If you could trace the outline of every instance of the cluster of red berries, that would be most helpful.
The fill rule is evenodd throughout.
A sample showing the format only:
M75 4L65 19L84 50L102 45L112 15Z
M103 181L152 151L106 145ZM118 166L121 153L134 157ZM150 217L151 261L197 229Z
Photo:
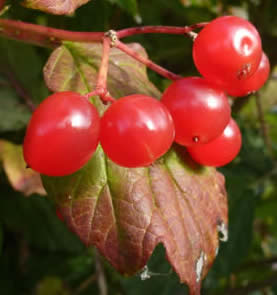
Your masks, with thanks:
M232 96L244 96L259 89L265 82L269 74L269 62L262 50L260 37L254 26L246 20L232 16L217 18L202 29L195 39L193 49L193 58L196 66L203 77L189 77L174 81L164 93L160 101L144 95L137 94L121 98L110 105L100 119L96 108L85 97L73 92L62 92L53 94L43 101L34 113L28 127L24 142L24 157L29 166L40 173L52 176L60 176L70 174L80 169L91 157L100 143L106 155L114 162L125 167L138 167L150 165L168 151L174 141L184 146L195 161L203 165L212 166L222 166L233 160L239 152L241 145L241 136L239 128L231 116L231 110L226 93Z

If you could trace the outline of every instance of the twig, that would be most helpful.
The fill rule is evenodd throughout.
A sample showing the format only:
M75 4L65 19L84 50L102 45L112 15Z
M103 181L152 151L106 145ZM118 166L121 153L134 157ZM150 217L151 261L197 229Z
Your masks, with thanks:
M65 40L79 42L101 42L104 36L105 32L76 32L58 29L24 22L7 19L0 19L0 36L37 45L40 46L53 48L59 45ZM178 34L184 35L188 34L195 29L205 26L208 23L200 23L189 26L181 27L153 26L130 28L118 31L117 35L119 39L137 34L154 33Z
M264 140L264 142L271 156L273 157L273 153L272 144L268 131L268 128L265 121L264 114L261 101L260 94L259 92L256 92L255 97L257 109L259 122L260 122L262 135Z
M37 25L20 21L11 20L7 19L0 19L0 36L16 40L21 41L40 46L53 48L59 45L65 40L79 42L100 42L104 36L104 32L75 32L64 30L52 28L45 26Z
M182 78L182 76L177 75L171 72L156 64L149 59L142 56L135 51L133 50L123 43L121 41L117 40L115 43L115 47L119 49L135 59L144 64L151 69L156 72L168 79L173 80L177 80Z
M208 23L204 22L203 23L199 23L194 25L182 27L166 26L151 26L137 27L124 29L117 32L117 36L119 40L120 39L134 35L140 34L159 33L165 34L184 35L188 34L191 32L196 29L204 27Z
M86 290L91 283L95 281L96 281L96 275L94 274L90 276L87 279L81 283L75 291L74 289L74 294L77 295L81 294L82 292L82 291Z
M61 44L64 40L79 42L102 42L103 38L105 39L105 32L75 32L64 30L18 21L6 19L0 19L0 36L37 45L40 46L54 48ZM200 23L190 26L181 27L159 26L147 26L124 29L117 32L113 31L108 31L114 33L115 40L111 39L111 45L116 47L161 75L171 80L176 80L182 78L182 77L171 72L156 64L151 60L140 55L120 41L118 39L138 34L153 33L160 33L186 35L194 38L195 34L191 31L198 28L204 27L207 23ZM102 97L106 97L105 101L113 100L106 92L106 96L102 94Z
M108 295L108 291L107 286L106 279L103 267L101 260L101 257L97 249L95 249L95 253L96 267L97 280L99 289L99 295Z
M21 97L24 101L26 105L30 110L32 113L36 108L36 107L32 101L30 96L26 89L21 85L13 72L9 67L9 65L6 65L5 68L7 69L3 70L3 72L7 77L10 83L10 84L15 90L19 97Z
M242 110L244 106L246 106L252 96L250 95L249 95L245 97L240 97L235 99L232 106L232 112L234 113L238 113Z
M19 239L19 258L18 260L19 268L22 273L26 273L26 264L28 260L30 255L30 251L28 242L23 238L23 237Z

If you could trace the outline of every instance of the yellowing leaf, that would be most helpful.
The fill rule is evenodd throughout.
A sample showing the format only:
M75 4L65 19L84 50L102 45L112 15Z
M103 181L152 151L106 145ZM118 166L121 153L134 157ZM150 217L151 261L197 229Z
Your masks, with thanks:
M2 161L4 170L11 184L14 189L21 192L27 196L32 195L30 194L36 193L41 195L45 195L46 193L42 185L40 175L36 172L29 168L26 168L26 164L23 158L22 147L21 145L16 145L11 143L7 141L1 140L0 143L0 157Z

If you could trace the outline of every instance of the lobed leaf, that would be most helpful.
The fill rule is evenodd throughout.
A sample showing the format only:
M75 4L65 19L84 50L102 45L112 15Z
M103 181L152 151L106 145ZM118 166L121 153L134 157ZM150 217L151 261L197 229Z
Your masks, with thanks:
M227 224L227 205L223 176L213 169L201 168L197 171L192 170L176 149L172 149L164 158L153 165L145 168L129 169L118 166L106 159L100 147L88 165L73 175L61 178L43 177L45 187L49 194L59 205L61 211L70 227L86 245L95 245L116 269L122 273L128 275L136 273L145 265L157 244L163 243L166 249L167 258L179 276L181 281L188 284L193 294L198 294L201 280L207 273L216 255L218 248L218 225Z
M106 158L100 145L89 163L76 173L65 177L43 177L43 183L49 195L57 204L71 230L75 232L86 245L95 245L113 266L122 274L131 275L142 269L146 264L155 247L160 243L164 245L167 258L182 282L188 283L191 294L200 294L201 281L213 263L218 251L218 230L226 234L227 221L227 201L223 176L214 169L197 166L188 156L183 148L175 146L162 158L149 167L131 169L118 166ZM68 42L54 51L45 67L44 73L47 85L52 91L72 90L84 93L92 89L95 85L97 72L101 56L101 44L81 44ZM116 49L111 49L108 88L113 96L119 97L134 93L141 93L159 97L160 93L148 79L145 67ZM135 43L131 47L145 55L143 48ZM101 112L104 108L98 100L96 104Z
M25 6L25 7L40 10L48 13L60 15L72 15L78 7L79 7L87 3L90 0L37 0L26 0L21 3Z

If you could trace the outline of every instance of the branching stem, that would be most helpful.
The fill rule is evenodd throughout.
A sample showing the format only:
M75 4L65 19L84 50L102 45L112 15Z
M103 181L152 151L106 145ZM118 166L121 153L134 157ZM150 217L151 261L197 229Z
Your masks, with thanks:
M255 95L257 111L258 113L258 117L260 124L261 130L265 145L267 148L269 153L273 158L273 152L271 140L270 135L269 137L268 127L265 120L264 113L262 106L260 95L260 94L258 91Z
M15 76L15 75L11 68L8 64L4 65L1 65L2 69L1 71L5 74L8 79L10 84L14 89L20 98L22 98L22 99L31 112L33 112L36 108L35 104L33 103L30 95L24 87L23 87Z
M75 32L64 30L18 21L6 19L0 19L0 36L40 46L54 48L61 44L63 41L86 42L103 42L103 53L97 81L96 89L85 96L89 97L95 95L99 95L103 102L112 102L115 100L109 94L107 90L107 78L109 54L111 46L114 46L125 53L164 77L171 80L176 80L182 78L182 77L171 72L158 65L149 59L136 52L120 41L120 39L134 35L141 34L155 33L170 34L185 35L194 38L196 33L192 30L203 27L208 23L201 23L190 26L181 27L167 26L149 26L129 28L117 31L108 31L109 34L102 32Z
M44 47L55 47L65 40L79 42L101 42L105 32L77 32L58 29L48 27L9 19L0 19L0 36L33 44ZM189 26L182 27L158 26L149 26L129 28L117 31L117 38L120 39L134 35L141 34L155 33L185 35L189 36L193 30L204 27L207 23L200 23Z

